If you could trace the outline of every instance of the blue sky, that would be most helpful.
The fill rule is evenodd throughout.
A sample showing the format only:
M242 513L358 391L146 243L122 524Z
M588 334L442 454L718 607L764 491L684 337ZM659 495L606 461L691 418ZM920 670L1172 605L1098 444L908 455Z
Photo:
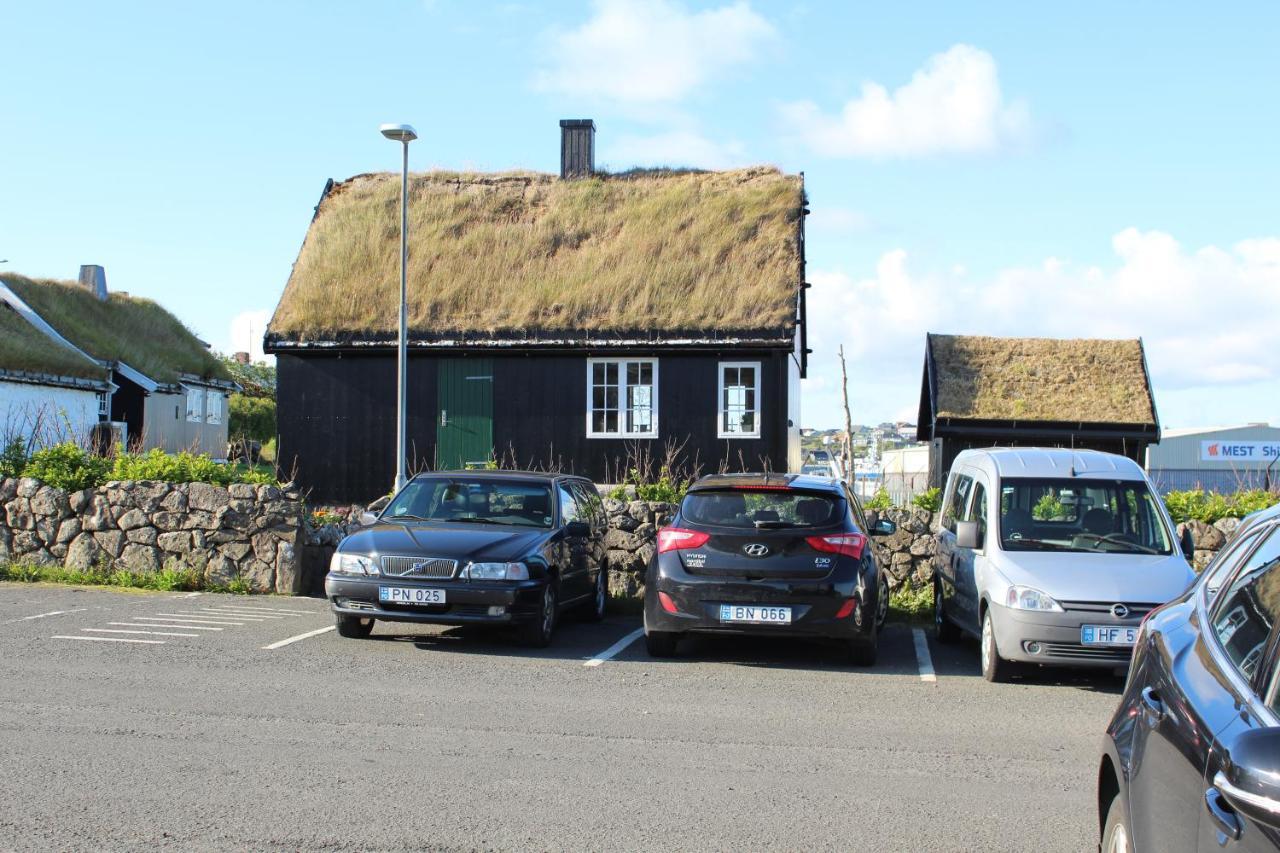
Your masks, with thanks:
M383 3L23 4L0 11L5 41L0 63L0 270L72 278L81 262L105 264L111 287L158 299L219 349L241 348L261 330L280 293L325 179L398 167L398 149L376 133L381 121L413 122L422 137L411 149L412 168L557 169L559 117L594 117L601 163L611 167L663 164L720 167L765 162L805 173L813 210L808 243L815 316L813 377L805 386L804 424L818 427L838 424L835 349L842 342L852 357L850 388L856 422L909 417L916 407L924 331L1061 336L1143 336L1167 427L1280 419L1280 242L1276 36L1280 7L1262 3L1211 9L1200 4L872 4L605 0L535 4L420 1Z

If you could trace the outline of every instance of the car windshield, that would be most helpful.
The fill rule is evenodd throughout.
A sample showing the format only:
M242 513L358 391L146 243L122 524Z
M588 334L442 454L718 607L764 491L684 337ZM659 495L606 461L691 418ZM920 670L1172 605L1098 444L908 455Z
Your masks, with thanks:
M684 519L695 524L748 529L762 529L792 527L824 527L837 523L844 515L844 501L836 495L795 490L753 490L727 489L723 490L702 490L689 493L681 504L681 513Z
M1001 483L999 530L1003 549L1009 551L1064 551L1076 553L1138 553L1167 555L1172 552L1171 541L1154 496L1143 481L1071 478L1067 479L1004 478Z
M381 517L385 520L399 520L445 522L465 524L503 524L547 528L553 525L554 506L549 485L535 482L458 477L427 477L414 479L396 496Z

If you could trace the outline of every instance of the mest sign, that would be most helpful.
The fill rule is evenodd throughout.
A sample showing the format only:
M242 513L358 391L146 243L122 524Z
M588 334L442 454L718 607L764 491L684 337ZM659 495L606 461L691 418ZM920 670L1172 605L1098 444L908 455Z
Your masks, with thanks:
M1240 442L1202 441L1200 461L1223 462L1261 462L1270 463L1280 458L1280 442L1252 441Z

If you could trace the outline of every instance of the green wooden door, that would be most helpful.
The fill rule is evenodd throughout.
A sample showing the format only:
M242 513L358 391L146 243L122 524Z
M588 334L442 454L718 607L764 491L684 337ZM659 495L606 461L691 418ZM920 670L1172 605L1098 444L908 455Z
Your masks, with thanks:
M438 361L438 389L436 463L437 469L461 469L469 465L481 466L493 457L493 372L491 359L443 359Z

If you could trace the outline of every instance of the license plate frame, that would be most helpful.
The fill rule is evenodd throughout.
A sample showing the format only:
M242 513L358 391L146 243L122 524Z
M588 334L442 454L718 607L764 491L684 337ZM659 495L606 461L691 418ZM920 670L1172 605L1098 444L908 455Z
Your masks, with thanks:
M791 606L764 605L754 604L720 604L719 609L719 621L724 624L779 625L785 626L792 624L793 615Z
M380 603L401 604L420 606L427 606L447 604L447 594L446 590L439 588L406 587L390 586L378 586L378 599Z
M1136 643L1137 626L1084 624L1080 629L1081 645L1095 647L1109 647L1114 648L1131 647Z

